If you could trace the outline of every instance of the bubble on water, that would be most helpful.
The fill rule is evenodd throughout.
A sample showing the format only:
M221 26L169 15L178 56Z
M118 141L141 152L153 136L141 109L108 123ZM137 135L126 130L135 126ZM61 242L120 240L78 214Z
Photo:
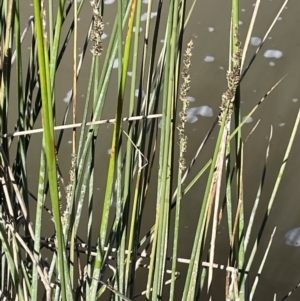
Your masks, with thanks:
M112 149L108 149L107 152L108 155L111 155Z
M161 43L165 43L163 42L166 40L162 39L160 41Z
M272 39L271 35L270 37L268 37L269 40L273 40Z
M271 61L270 63L269 61L269 65L273 67L274 65L275 67L275 62Z
M148 4L149 0L143 0L144 5L145 4Z
M270 49L268 50L266 50L264 54L264 57L267 58L274 58L278 59L282 57L283 55L284 54L280 51L278 50L274 50Z
M285 123L281 123L280 122L279 127L281 127L285 126Z
M187 122L192 123L196 122L198 119L197 115L199 115L205 117L212 117L213 115L213 109L208 106L201 106L197 107L189 108L187 111Z
M212 56L206 56L204 59L205 62L212 62L216 59Z
M128 71L130 72L127 72L127 75L131 77L132 76L132 72Z
M281 21L282 19L282 17L278 17L277 20L277 21Z
M247 10L245 9L241 9L242 12L245 12Z
M215 31L214 30L214 28L212 27L208 27L208 31L211 32Z
M242 25L244 23L241 21L239 21L239 25Z
M114 0L105 0L104 3L105 4L112 4L116 1Z
M247 118L247 116L245 116L244 118L243 116L243 121L246 120L245 123L249 123L253 122L253 118L251 116Z
M261 43L261 39L258 37L251 37L251 44L254 46L259 46Z
M71 99L72 95L72 89L70 90L66 93L66 95L63 100L65 103L69 103Z
M141 15L141 21L146 21L148 17L148 15L149 14L145 13ZM157 16L157 12L151 12L150 16L150 20L151 19Z
M297 247L299 247L300 245L300 227L289 230L285 235L285 241L286 245Z
M68 144L72 144L72 140L70 140L69 139Z
M187 96L186 99L190 102L194 102L195 100L195 98L191 96Z
M220 70L224 70L224 67L222 66L219 67Z
M293 102L297 102L298 100L298 98L293 98L292 100Z

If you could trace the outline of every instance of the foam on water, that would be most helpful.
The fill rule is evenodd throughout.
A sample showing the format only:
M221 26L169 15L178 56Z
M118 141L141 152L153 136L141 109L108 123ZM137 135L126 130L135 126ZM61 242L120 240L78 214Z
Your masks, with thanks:
M109 36L105 33L104 32L101 36L101 38L102 40L107 38Z
M289 230L285 235L285 241L286 245L297 247L299 247L300 245L300 227Z
M136 89L135 92L135 96L138 97L139 95L139 89ZM145 91L143 90L141 94L142 94L141 97L142 95L142 99L145 95Z
M133 27L133 32L135 32L136 31L136 27ZM139 32L143 31L142 30L142 28L140 26Z
M212 27L208 27L208 31L211 32L215 31L214 30L214 28Z
M278 59L282 57L283 55L284 54L280 51L278 50L274 50L270 49L268 50L266 50L264 54L264 57L267 58L274 58Z
M246 117L247 116L243 117L243 121L246 119L246 122L245 120L245 123L249 123L253 122L253 118L251 116L247 118L247 120L246 118Z
M213 115L213 109L208 106L201 106L197 107L193 107L188 109L187 112L187 122L191 123L195 123L198 119L198 116L196 115L199 115L203 117L212 117Z
M190 102L194 102L195 100L195 98L191 96L187 96L186 99Z
M119 68L118 67L119 65L118 58L116 58L113 63L113 69Z
M293 98L292 100L293 102L297 102L299 100L297 98Z
M66 93L66 95L63 100L65 103L69 103L71 99L72 93L72 89L70 90Z
M146 21L147 19L147 13L145 13L141 15L141 21ZM151 12L150 16L150 20L151 19L157 16L157 12Z
M216 59L212 56L206 56L204 59L205 62L212 62Z
M261 39L258 37L251 37L251 44L254 46L259 46L261 43Z

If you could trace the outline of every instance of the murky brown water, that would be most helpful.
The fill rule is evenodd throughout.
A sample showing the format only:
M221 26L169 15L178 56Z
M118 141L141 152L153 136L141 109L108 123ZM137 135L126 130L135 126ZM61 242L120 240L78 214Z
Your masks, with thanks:
M291 0L284 11L242 84L243 115L247 114L250 110L277 81L285 75L288 75L259 108L253 116L253 121L244 127L245 136L260 118L259 126L249 139L245 149L245 193L246 209L248 213L254 202L261 176L271 124L273 131L268 169L261 205L256 220L257 229L260 224L274 184L300 103L299 73L300 59L300 33L298 24L300 4ZM299 208L299 180L300 174L298 153L300 149L298 136L269 219L266 227L252 271L252 281L272 231L276 225L277 231L267 261L259 282L255 300L272 300L275 292L279 300L291 289L300 282L300 248L285 245L285 233L292 228L300 227ZM225 71L228 65L228 37L230 18L230 2L205 0L198 3L185 33L185 43L193 38L194 46L192 61L191 88L189 95L195 99L190 107L209 106L216 117L222 94L226 89ZM185 198L181 218L181 241L178 252L180 257L189 258L197 220L199 216L199 206L204 190L205 179L202 179ZM105 177L109 157L108 152L111 143L112 127L104 125L100 128L101 140L97 144L97 163L95 187L95 197L100 209L104 193ZM58 123L60 123L66 106L64 99L72 84L72 54L68 59L64 59L58 71L56 103L58 111ZM187 159L192 159L205 134L213 122L213 118L198 116L198 120L187 125L187 133L189 137ZM252 36L261 39L284 1L277 0L262 2L257 21ZM30 190L36 192L41 135L35 135L29 150L33 160L29 165ZM59 155L60 166L67 180L71 157L71 132L66 131ZM253 2L243 0L240 4L241 8L240 17L241 22L240 37L243 43L253 9ZM88 77L88 68L91 54L87 53L86 67L81 72L78 89L79 113L83 109ZM91 16L91 9L87 1L80 18L79 25L79 40L78 45L82 45ZM214 134L189 177L190 180L210 158L215 139ZM105 6L105 32L109 37L115 14L116 3ZM221 265L227 263L222 251L227 252L224 242L228 238L221 235L227 232L221 228L218 240L219 253L217 257ZM115 107L116 91L112 85L109 93L113 101L106 103L103 117L112 118ZM178 265L182 276L178 281L177 292L179 296L185 280L186 266ZM22 25L26 22L28 16L32 14L32 7L24 0ZM279 58L264 58L265 50L280 50L283 55ZM214 283L216 300L221 300L222 291L218 291L216 283ZM300 289L291 296L288 300L300 300ZM257 47L250 45L248 53L247 63ZM154 215L150 214L146 223L149 228L154 223ZM78 234L84 236L87 230L83 227ZM117 68L113 72L113 77L117 79ZM223 272L215 271L222 279ZM68 51L72 51L71 42ZM98 223L93 228L98 230ZM153 191L150 196L156 197ZM42 233L46 236L52 233Z

